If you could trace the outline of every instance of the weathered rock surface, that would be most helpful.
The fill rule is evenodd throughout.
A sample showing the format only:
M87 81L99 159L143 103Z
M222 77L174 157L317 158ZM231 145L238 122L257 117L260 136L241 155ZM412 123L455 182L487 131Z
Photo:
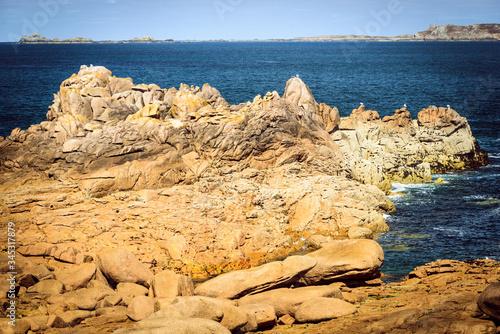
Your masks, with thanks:
M226 328L217 322L206 319L181 319L159 318L148 318L139 322L138 326L128 329L121 329L112 333L117 334L153 334L157 333L168 334L190 334L194 333L205 334L230 334L231 332Z
M252 310L241 311L258 301L238 307L227 300L219 304L200 297L184 297L193 293L192 279L220 275L196 287L196 294L235 299L253 298L286 286L298 291L301 284L320 284L338 280L376 278L384 257L379 245L369 240L335 241L341 239L372 238L376 232L389 230L381 213L394 210L385 197L391 181L418 182L427 180L431 172L474 167L487 163L486 153L476 144L466 120L449 108L428 107L413 121L405 108L381 120L377 112L358 108L348 117L340 119L338 109L316 102L310 89L297 77L288 81L283 98L276 91L239 105L229 105L215 88L186 86L165 89L153 84L134 84L130 78L115 78L106 67L84 67L62 83L47 114L47 121L24 130L14 129L9 137L0 141L0 225L16 221L16 233L23 236L18 241L16 261L20 279L16 289L29 308L20 303L20 315L33 318L35 328L65 327L118 329L135 325L124 310L130 307L135 320L150 314L152 305L161 305L162 322L180 321L189 328L222 330L220 324L183 321L190 308L211 302L219 312L212 318L232 329L255 330L276 323L276 313L291 315L310 298L282 295L283 305L266 304L264 297ZM363 303L371 295L341 286L342 297L352 303ZM442 262L437 270L430 265L411 274L421 280L441 274ZM294 256L272 263L306 246L307 239L312 247L324 247L309 256ZM327 287L314 288L314 298L331 297ZM457 327L474 323L467 317L461 317ZM156 326L133 329L135 331L156 332ZM172 303L169 299L180 295L188 300ZM0 285L1 297L5 297L7 285ZM471 301L470 294L456 302ZM1 260L1 273L9 272ZM283 318L283 322L293 323L295 319Z
M28 292L35 293L43 294L46 295L54 295L61 294L64 290L64 285L62 282L55 280L50 279L48 280L44 280L37 283L29 288L28 287Z
M238 305L257 304L264 304L273 306L277 317L281 317L288 314L289 315L294 316L297 309L302 303L319 297L338 298L343 298L338 284L327 286L315 286L290 289L286 288L276 289L252 295L246 296L238 300Z
M189 297L178 297L172 300L170 304L154 314L153 317L162 317L185 318L200 318L207 319L219 322L221 321L224 315L223 309L216 300L217 299L199 296L191 296Z
M152 286L154 297L161 298L173 298L179 296L190 296L194 295L194 286L191 278L189 277L180 275L170 270L165 270L157 274L153 277Z
M248 317L248 321L246 325L240 330L243 332L251 332L268 328L273 327L277 321L275 312L273 307L269 305L263 304L247 304L240 307L247 313Z
M351 163L354 178L365 183L375 184L385 190L389 190L390 182L417 183L432 180L431 173L439 173L449 170L475 168L488 163L487 153L479 149L466 120L453 109L432 106L420 111L417 120L412 120L409 111L405 108L396 110L394 116L386 116L381 120L376 111L367 110L362 106L354 111L349 117L342 118L340 124L340 130L332 136Z
M423 40L444 40L448 41L455 40L496 40L500 40L500 24L474 24L466 26L458 26L450 24L437 26L434 24L427 30L417 33L414 37Z
M146 286L148 289L153 278L153 274L131 253L127 250L123 248L115 248L111 249L108 249L98 253L97 266L107 279L112 286L121 283L135 283Z
M344 293L352 295L365 296L353 302L359 312L355 314L316 324L298 324L277 326L265 332L269 334L316 333L343 333L347 334L358 333L364 334L373 333L377 334L388 333L435 333L439 334L452 333L496 333L497 329L493 319L483 314L476 305L481 292L493 283L500 282L500 263L492 260L480 260L465 262L445 260L440 260L417 268L401 282L390 283L374 282L354 288L341 287Z
M155 308L153 299L145 296L138 296L133 298L130 302L128 306L128 310L127 314L131 319L135 321L139 321L144 319L150 316L154 313Z
M288 80L283 97L274 91L239 105L230 105L216 89L206 84L202 88L184 85L177 88L164 89L154 84L134 84L130 78L115 78L107 68L97 66L83 67L62 83L47 114L47 121L24 130L14 129L9 137L0 142L0 196L1 222L19 221L18 229L24 236L18 250L27 256L50 256L67 263L82 263L107 247L130 249L141 261L160 270L167 268L196 277L206 277L237 269L246 268L283 257L302 248L305 240L313 234L336 238L371 238L375 233L389 230L381 213L388 208L383 191L389 190L391 181L415 182L428 180L431 172L480 166L486 162L486 155L477 145L465 120L452 110L431 107L422 111L418 120L411 120L408 110L400 109L394 115L381 120L376 111L356 109L351 116L340 119L337 109L316 101L311 91L300 78ZM37 221L35 229L28 221Z
M492 318L500 321L500 283L494 283L486 288L481 294L478 301L478 305L479 309Z
M201 284L195 288L195 294L200 295L218 298L234 299L279 287L290 285L300 279L304 273L308 271L315 266L317 261L307 256L291 256L284 260L270 263L254 268L226 273L209 280Z
M312 322L319 322L333 319L356 313L356 306L340 299L334 298L318 297L304 302L298 307L295 313L295 319L299 322L303 323Z
M93 263L84 263L67 270L56 272L56 279L63 283L65 287L66 291L70 291L86 287L88 283L95 275L96 269L96 265Z
M371 279L379 276L379 269L382 265L384 260L384 254L380 245L374 241L370 240L348 240L344 241L334 241L323 246L324 247L307 255L317 260L316 266L309 271L301 278L300 282L307 285L322 284L349 279Z

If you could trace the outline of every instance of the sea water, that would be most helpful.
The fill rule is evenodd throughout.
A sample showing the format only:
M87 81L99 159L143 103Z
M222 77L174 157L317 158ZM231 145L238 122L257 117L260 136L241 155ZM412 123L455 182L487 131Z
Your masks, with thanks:
M253 100L256 95L275 90L282 95L287 79L298 74L311 89L317 101L338 107L342 116L348 116L362 101L367 108L378 111L381 116L391 115L406 103L414 119L420 110L431 105L445 106L449 105L467 119L478 142L489 153L490 165L474 170L435 175L446 180L443 184L404 185L394 184L394 191L404 194L389 198L396 204L397 212L385 217L392 230L379 235L377 240L385 250L385 261L382 271L392 278L398 278L420 265L439 259L466 259L487 258L500 259L500 42L336 42L314 43L306 42L248 43L233 43L112 44L51 45L26 45L0 44L0 136L8 136L14 127L25 129L44 120L47 110L62 81L78 71L82 64L104 65L119 77L131 77L135 83L154 83L163 88L178 87L182 83L201 86L205 83L217 88L228 102L235 104Z

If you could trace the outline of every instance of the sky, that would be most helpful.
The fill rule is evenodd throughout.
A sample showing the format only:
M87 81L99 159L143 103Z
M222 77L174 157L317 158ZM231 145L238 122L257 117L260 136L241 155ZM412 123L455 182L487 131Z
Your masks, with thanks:
M305 37L328 35L351 35L392 36L417 33L428 28L430 24L445 24L466 25L480 23L500 23L500 0L299 0L114 0L0 0L0 42L18 41L22 36L37 33L49 38L61 38L84 37L96 40L120 40L148 36L158 39L191 40L235 39L239 40Z

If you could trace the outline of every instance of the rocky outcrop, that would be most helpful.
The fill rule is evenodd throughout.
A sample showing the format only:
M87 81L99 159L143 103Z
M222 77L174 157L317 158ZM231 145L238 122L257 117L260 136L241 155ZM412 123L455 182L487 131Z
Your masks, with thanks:
M466 26L444 25L436 26L434 23L430 28L415 35L415 38L423 40L462 41L475 40L473 41L486 40L500 40L500 24L475 24Z
M37 33L35 33L30 36L26 35L22 36L20 40L19 41L20 44L27 43L41 43L50 42L51 40Z
M473 138L466 120L449 108L430 107L422 110L414 121L405 107L380 120L379 113L360 107L341 120L336 109L316 102L309 87L297 77L289 80L282 98L276 91L255 97L252 102L231 106L215 88L186 86L166 89L153 84L134 84L130 78L117 78L105 67L84 66L62 83L47 114L47 120L26 130L14 129L9 137L0 142L0 224L15 222L18 235L16 265L19 275L19 304L24 328L34 330L69 327L119 329L123 332L156 332L163 326L178 326L186 331L256 331L282 323L325 321L350 314L364 301L384 290L376 290L384 257L376 241L361 239L389 229L382 214L395 208L384 196L392 181L419 182L427 180L432 172L476 167L487 163L486 155ZM473 264L441 261L413 271L405 284L421 287L458 282L468 288L468 273L479 272L473 282L494 283L489 277L497 277L496 263L486 262L484 270ZM409 308L403 313L374 321L374 330L388 331L403 325L414 326L413 317L433 324L437 319ZM448 322L447 326L491 328L490 321L476 321L456 308L445 311L459 322ZM469 294L456 297L460 305L478 302ZM308 246L321 249L304 256L288 256L293 252L306 250ZM10 287L3 278L0 293L5 302ZM5 255L0 267L2 275L9 272ZM192 278L212 278L194 287ZM407 303L415 309L431 306ZM307 287L334 282L338 285ZM362 284L367 290L350 288ZM452 271L456 276L440 276Z
M64 44L81 43L93 43L92 39L80 37L76 37L68 39L63 39L61 40L57 38L51 39L45 37L37 33L34 33L30 36L25 35L19 40L18 44L35 44L60 43Z
M14 129L9 137L0 142L0 205L2 221L20 221L19 229L24 236L18 249L27 256L40 255L53 256L59 260L81 264L87 255L94 257L107 247L134 249L141 239L138 256L159 270L167 268L198 277L207 277L236 269L248 268L285 256L306 246L305 240L314 235L335 238L372 238L376 233L389 230L381 213L394 210L384 197L392 181L419 182L429 180L431 172L475 167L486 163L486 154L477 146L466 120L450 109L433 107L422 110L417 120L412 120L408 111L404 108L381 120L377 112L358 108L348 117L340 118L337 109L316 101L311 91L300 78L288 80L283 97L274 91L239 105L229 105L217 89L206 84L201 88L182 84L177 88L162 88L154 84L134 84L130 78L116 78L108 69L98 66L82 66L79 72L63 81L47 114L47 120L26 130ZM27 222L37 220L37 230Z
M57 38L51 39L44 37L37 33L35 33L30 36L25 35L17 42L20 44L63 44L86 43L173 43L174 39L158 40L152 37L146 36L140 38L136 37L132 39L115 41L110 40L100 41L94 41L89 38L77 37L66 39L61 39Z
M383 42L398 41L496 41L500 40L500 24L476 24L465 26L458 26L449 24L437 26L436 24L432 24L429 29L411 35L409 34L389 37L385 36L350 35L331 35L311 37L295 37L293 41L323 42L328 41L379 41Z
M353 111L349 117L342 118L340 124L340 130L332 136L350 162L353 173L353 177L364 183L377 184L381 189L388 190L391 182L416 183L431 181L431 173L441 173L445 171L479 167L488 163L487 154L479 148L478 144L472 135L467 120L459 115L455 110L448 108L431 106L420 111L416 120L412 120L409 111L405 108L396 110L394 116L387 116L381 119L376 111L367 110L363 106Z

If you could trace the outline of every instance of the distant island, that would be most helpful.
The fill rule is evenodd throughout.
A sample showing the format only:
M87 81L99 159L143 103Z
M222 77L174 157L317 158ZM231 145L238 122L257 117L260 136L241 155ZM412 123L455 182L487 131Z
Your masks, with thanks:
M161 40L157 40L153 37L145 36L141 38L135 37L130 40L124 40L114 41L110 40L100 41L94 41L89 38L78 37L67 39L63 39L61 40L57 38L51 39L45 37L37 33L35 33L30 36L25 35L19 40L18 44L68 44L103 43L172 43L175 41L173 39Z
M303 42L354 41L460 41L500 41L500 24L475 24L466 26L444 25L440 25L432 24L426 31L419 32L414 35L409 34L389 37L383 36L351 35L331 35L311 37L296 37L292 39L281 39L227 40L223 39L203 41L204 40L192 40L176 41L185 43L194 42L278 42L282 41ZM160 40L147 36L141 38L135 37L130 40L124 40L114 41L110 40L100 41L94 41L89 38L77 37L69 39L50 39L36 33L30 36L25 35L19 40L18 44L66 44L91 43L175 43L173 39Z

